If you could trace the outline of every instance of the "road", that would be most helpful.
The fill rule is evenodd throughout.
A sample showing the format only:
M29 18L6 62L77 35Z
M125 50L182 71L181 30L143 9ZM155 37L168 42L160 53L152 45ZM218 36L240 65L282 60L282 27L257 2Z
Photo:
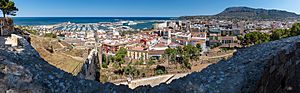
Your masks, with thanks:
M124 85L128 85L129 87L129 88L133 89L139 86L148 85L149 85L153 87L158 85L162 83L166 83L168 84L172 82L172 81L186 76L192 72L188 72L190 73L185 73L171 74L156 76L144 78L134 80L133 79L129 85L128 82L117 82L114 84L118 85L122 84ZM196 67L193 71L192 69L193 72L198 72L210 65L211 64L203 64L198 66L202 66L198 68L197 69L196 71Z
M115 83L117 85L122 85L120 84L127 85L129 86L129 88L133 89L139 86L148 85L152 86L153 87L158 85L162 83L166 83L168 84L172 82L173 80L178 79L185 76L189 74L190 73L183 73L179 74L173 74L163 75L151 77L145 78L140 79L132 80L130 84L127 83L129 82L125 82Z

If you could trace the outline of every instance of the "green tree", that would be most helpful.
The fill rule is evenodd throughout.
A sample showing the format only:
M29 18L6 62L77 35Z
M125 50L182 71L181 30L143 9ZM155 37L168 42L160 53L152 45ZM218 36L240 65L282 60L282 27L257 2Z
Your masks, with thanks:
M38 31L34 30L25 29L21 29L27 31L29 33L34 35L38 35Z
M184 51L182 47L178 46L177 48L176 46L177 55L177 59L176 57L177 63L182 64L182 57L185 52Z
M201 44L196 44L196 48L197 47L199 52L202 52L203 51L202 48Z
M271 40L277 40L281 38L282 32L280 28L280 30L278 29L279 30L274 31L271 36Z
M183 54L183 50L182 47L178 46L176 48L177 52L179 55Z
M291 36L290 35L290 30L286 29L278 29L274 31L273 32L271 36L270 35L271 40L274 40L272 41L277 40Z
M108 60L107 62L106 55L104 54L102 54L102 67L104 68L108 68L109 62Z
M140 75L140 71L133 66L129 65L128 66L124 68L124 73L127 75L135 76L139 76Z
M244 46L250 46L248 45L258 44L266 42L269 42L270 40L270 36L268 34L260 32L249 32L251 33L247 33L244 37L243 42L242 40L242 44L244 44Z
M113 59L114 59L115 62L116 60L115 64L120 66L122 66L120 65L125 63L125 57L127 53L127 50L126 49L122 47L122 48L119 49Z
M238 35L237 38L238 40L243 41L244 39L244 37L242 35Z
M300 23L297 23L293 24L293 25L291 29L291 33L290 36L296 36L300 35Z
M290 37L292 36L296 36L300 35L300 23L297 23L293 24L293 25L291 29L278 29L274 31L272 31L274 32L270 35L260 32L252 32L248 33L243 37L239 37L239 40L241 40L242 45L247 46L255 44L258 44L271 41L272 39L272 41L277 40L284 38Z
M163 55L163 57L170 61L174 63L176 63L177 50L172 48L167 48L169 49L166 49Z
M18 11L18 8L16 7L14 2L10 0L0 0L0 9L2 12L4 18L7 16L5 15L10 15L15 16L17 11Z
M155 75L160 75L168 73L167 72L166 68L163 66L157 65L157 66L154 71L155 71Z
M192 66L190 62L190 58L186 56L183 56L183 65L181 65L185 68L191 69L191 65Z
M154 65L156 62L154 60L150 59L147 63L148 66Z
M198 45L194 46L189 44L189 45L184 46L183 48L181 47L176 47L175 49L171 48L166 49L164 55L163 53L163 57L168 59L169 60L173 63L178 63L182 65L183 67L188 68L190 69L191 67L190 60L198 60L200 56L201 51L202 53L202 49L201 45Z
M198 48L194 46L189 44L189 45L184 46L183 49L185 52L186 53L188 53L184 56L186 56L193 60L198 60L200 55L200 51L201 52Z

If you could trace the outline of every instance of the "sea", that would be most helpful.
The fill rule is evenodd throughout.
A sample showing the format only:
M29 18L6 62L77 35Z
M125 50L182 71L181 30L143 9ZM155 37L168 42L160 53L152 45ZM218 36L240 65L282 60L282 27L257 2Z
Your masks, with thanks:
M50 25L57 24L65 22L69 22L78 24L85 23L93 23L106 22L110 22L127 21L135 21L144 22L144 23L136 25L133 25L133 28L149 28L153 27L153 24L160 21L168 20L172 20L177 19L174 17L13 17L14 23L16 25L28 26L45 25Z

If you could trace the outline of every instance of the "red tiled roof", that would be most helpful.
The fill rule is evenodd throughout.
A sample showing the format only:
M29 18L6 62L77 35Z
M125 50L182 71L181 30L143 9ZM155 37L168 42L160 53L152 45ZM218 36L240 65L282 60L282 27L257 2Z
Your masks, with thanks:
M154 46L156 47L166 47L166 45L162 43L159 43Z
M149 53L149 55L160 55L164 54L164 50L151 50L147 53Z

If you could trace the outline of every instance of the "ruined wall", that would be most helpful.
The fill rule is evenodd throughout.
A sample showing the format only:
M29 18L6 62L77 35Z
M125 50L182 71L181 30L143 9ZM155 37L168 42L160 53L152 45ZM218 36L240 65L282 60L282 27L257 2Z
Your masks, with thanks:
M25 50L19 51L15 51L14 49L4 48L0 48L0 92L36 92L40 93L47 92L65 93L69 92L74 93L108 93L112 92L116 93L133 92L162 93L175 93L179 92L190 93L248 93L279 93L290 92L299 93L299 86L300 42L300 37L293 37L290 38L254 46L247 48L238 50L232 58L212 65L200 72L193 73L183 78L176 80L169 84L164 84L154 87L147 86L139 87L133 90L129 89L128 86L118 86L110 83L102 84L95 81L91 81L78 78L64 72L50 65L41 58L25 39L20 40L23 42L22 47Z
M13 20L10 18L0 18L0 36L8 36L13 33L14 29L14 27Z
M81 69L81 70L77 76L78 77L84 79L90 80L99 81L99 76L96 75L99 74L98 70L99 70L97 65L98 61L98 52L94 49L92 50L91 50L87 58L84 62L84 64Z

